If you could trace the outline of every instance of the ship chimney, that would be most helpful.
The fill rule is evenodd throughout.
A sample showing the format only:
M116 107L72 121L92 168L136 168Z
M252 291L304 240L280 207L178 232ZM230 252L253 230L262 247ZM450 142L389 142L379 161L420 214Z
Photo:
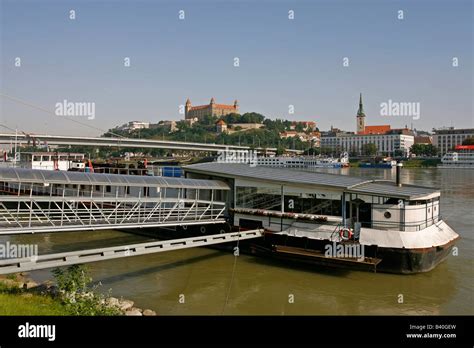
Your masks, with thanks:
M402 186L401 181L401 177L400 179L401 173L401 169L403 165L400 161L397 161L396 168L396 184L399 188L400 187Z

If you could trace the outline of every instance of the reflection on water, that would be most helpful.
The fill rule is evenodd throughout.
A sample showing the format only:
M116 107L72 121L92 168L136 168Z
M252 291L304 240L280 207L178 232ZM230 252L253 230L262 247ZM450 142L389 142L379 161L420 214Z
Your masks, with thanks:
M414 275L397 275L296 266L291 264L245 255L238 256L236 264L232 254L205 248L189 249L94 263L89 266L95 280L103 282L104 292L111 288L114 296L133 299L140 308L150 308L163 315L184 314L267 314L273 315L385 314L474 314L473 301L473 242L474 170L407 169L402 172L402 182L441 188L442 192L441 212L444 218L463 238L458 242L459 256L452 256L431 272ZM56 252L74 249L133 243L147 238L114 231L98 231L36 235L29 235L14 237L18 242L40 242L40 252ZM395 172L390 170L349 168L341 170L345 174L381 179L394 179ZM44 270L31 273L38 280L50 278L50 271ZM403 295L404 304L398 303L399 294ZM180 294L184 295L185 303L179 303ZM289 303L290 294L294 296L294 303ZM323 170L319 171L339 172L339 170Z

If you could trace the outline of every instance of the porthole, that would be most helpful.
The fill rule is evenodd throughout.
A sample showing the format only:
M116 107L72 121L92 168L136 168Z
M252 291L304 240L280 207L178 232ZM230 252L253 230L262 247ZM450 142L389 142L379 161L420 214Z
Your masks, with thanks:
M387 211L387 212L384 213L384 217L388 219L392 218L391 217L391 213Z

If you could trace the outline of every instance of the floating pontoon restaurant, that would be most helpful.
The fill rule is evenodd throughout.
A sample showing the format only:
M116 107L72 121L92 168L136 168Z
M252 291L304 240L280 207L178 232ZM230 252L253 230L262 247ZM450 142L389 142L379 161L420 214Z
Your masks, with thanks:
M431 269L448 255L454 242L459 237L440 217L440 191L436 189L381 180L369 180L343 175L309 172L295 169L277 168L212 162L192 165L184 167L186 178L219 180L227 183L232 188L226 199L229 219L233 225L250 229L262 227L271 233L271 237L266 237L268 251L275 251L284 236L285 243L291 241L293 245L307 249L308 243L312 244L314 249L320 251L328 242L349 243L356 243L370 247L381 261L377 269L406 273L425 271Z

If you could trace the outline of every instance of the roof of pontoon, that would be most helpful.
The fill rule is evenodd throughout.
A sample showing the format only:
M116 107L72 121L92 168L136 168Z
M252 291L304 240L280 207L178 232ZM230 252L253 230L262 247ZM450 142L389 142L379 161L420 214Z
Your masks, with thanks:
M223 182L215 180L188 179L180 178L153 176L125 175L113 174L86 173L82 172L40 170L20 168L0 168L0 181L34 183L71 184L96 185L125 186L143 186L199 189L212 189L229 190L228 185Z
M397 186L394 182L388 181L374 180L345 175L305 171L294 168L280 168L261 166L251 166L247 164L223 163L211 162L185 166L184 170L190 172L227 177L237 177L277 183L284 183L298 185L305 185L326 186L332 188L337 188L348 192L412 199L423 197L439 192L439 190L432 188L410 185Z

